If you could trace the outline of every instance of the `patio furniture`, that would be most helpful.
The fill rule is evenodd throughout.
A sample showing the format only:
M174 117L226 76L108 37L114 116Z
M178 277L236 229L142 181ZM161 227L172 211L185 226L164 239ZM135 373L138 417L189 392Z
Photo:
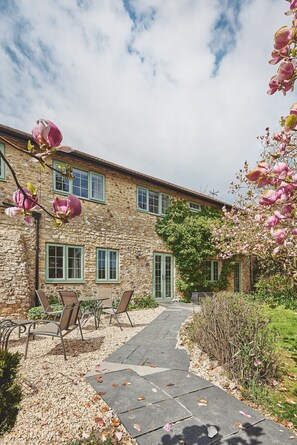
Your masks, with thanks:
M32 324L32 320L18 320L4 319L0 321L0 349L5 350L7 350L8 346L8 343L10 336L14 330L18 328L18 335L20 338L20 334L25 332L26 330L26 326L30 324Z
M56 318L61 316L62 312L62 310L58 311L54 311L50 305L50 304L46 295L45 291L38 289L39 290L35 290L35 292L39 300L39 301L43 308L43 310L47 315L52 316L53 316L55 320Z
M112 307L110 308L102 308L101 311L100 316L102 312L103 313L111 315L110 316L110 323L113 316L115 317L120 328L122 330L121 324L119 320L119 315L125 312L127 316L132 327L133 327L133 325L129 316L127 309L132 296L134 291L130 290L131 291L124 291L122 295L118 306L116 309Z
M99 328L98 327L97 320L96 306L95 304L95 308L87 309L83 310L80 305L80 302L77 295L75 291L59 291L60 296L63 304L64 306L67 305L72 304L74 303L78 305L78 313L80 320L81 325L84 325L88 319L92 316L94 316L95 325L95 329ZM88 301L90 300L89 298Z
M28 329L26 345L25 352L25 360L27 357L28 348L30 336L42 336L42 335L60 338L64 357L65 360L67 360L64 342L63 338L73 330L78 327L82 340L84 340L80 323L79 316L79 304L72 303L74 304L66 305L65 306L59 321L45 320L38 320L31 323ZM35 327L35 323L43 323L39 326Z

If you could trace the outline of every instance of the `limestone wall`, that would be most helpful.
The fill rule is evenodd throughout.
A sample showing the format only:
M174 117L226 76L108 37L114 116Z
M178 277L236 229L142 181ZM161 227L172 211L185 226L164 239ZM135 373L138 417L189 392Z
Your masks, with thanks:
M119 295L124 289L134 289L136 294L153 294L153 252L169 252L167 246L155 233L155 224L158 217L147 213L136 211L136 186L142 186L165 193L169 193L171 197L178 197L189 201L189 196L183 193L178 194L163 187L157 187L147 180L135 178L135 176L121 173L73 158L67 161L75 167L92 171L105 175L106 183L106 200L104 204L83 200L83 215L60 228L56 228L51 218L43 213L40 223L39 286L45 289L49 295L57 295L59 290L64 289L80 291L84 296L97 292L104 286L112 287L114 295ZM7 217L4 213L4 209L0 207L0 315L24 313L33 302L35 282L35 226L29 227L19 220ZM84 246L84 282L52 284L46 282L45 263L45 251L46 243L56 243ZM52 170L40 171L36 164L26 156L6 145L5 154L18 173L20 182L24 185L28 178L39 191L43 205L49 208L55 195L52 189ZM118 283L106 284L96 283L96 248L118 249L120 265L119 270L120 275ZM0 202L11 200L12 192L16 189L10 170L6 168L6 181L0 181ZM55 157L65 162L65 155ZM196 199L197 203L203 204L202 200Z

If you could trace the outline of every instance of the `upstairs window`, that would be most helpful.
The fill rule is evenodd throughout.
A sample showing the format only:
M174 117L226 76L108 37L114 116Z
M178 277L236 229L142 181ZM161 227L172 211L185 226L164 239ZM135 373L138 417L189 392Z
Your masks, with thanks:
M164 215L166 214L170 204L170 199L169 195L158 192L153 191L143 187L137 187L137 210L143 211L157 215Z
M0 180L4 180L5 178L5 163L1 157L0 158ZM2 144L0 144L0 152L4 154L4 145Z
M190 209L193 213L197 213L201 211L201 205L197 203L193 202L188 202L188 205Z
M206 273L206 277L209 282L215 282L219 280L219 262L215 260L209 260L211 261L206 261L205 265Z
M117 282L119 278L119 259L118 261L119 256L117 250L105 249L97 248L97 281L102 282Z
M74 179L68 179L58 172L59 171L54 171L54 191L63 193L68 194L72 194L80 198L92 200L100 202L105 202L105 178L103 175L96 173L73 168L73 173ZM66 167L56 161L54 164L54 168L58 170L60 165L66 172Z
M83 276L83 246L74 246L58 244L46 244L46 274L47 282L82 282L84 277Z

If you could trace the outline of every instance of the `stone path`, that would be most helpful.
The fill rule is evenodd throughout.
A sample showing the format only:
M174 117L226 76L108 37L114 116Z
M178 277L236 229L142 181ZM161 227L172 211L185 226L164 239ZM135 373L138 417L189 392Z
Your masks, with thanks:
M96 391L101 393L103 399L117 414L126 428L139 445L212 445L297 445L297 439L292 439L292 434L282 426L267 419L261 414L209 382L189 372L189 357L184 349L176 349L177 337L180 326L189 315L192 308L187 305L173 303L149 325L101 363L100 367L88 373L86 378ZM167 432L164 427L168 422L171 426L171 431ZM95 376L99 374L103 376L98 380Z

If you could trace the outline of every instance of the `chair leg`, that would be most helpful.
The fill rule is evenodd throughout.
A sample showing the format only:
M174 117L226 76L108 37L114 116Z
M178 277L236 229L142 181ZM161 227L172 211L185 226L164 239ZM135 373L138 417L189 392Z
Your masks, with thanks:
M29 343L30 331L28 331L26 343L25 352L24 359L27 359L28 345Z
M84 341L82 330L81 324L79 319L77 320L78 322L78 329L79 329L82 340Z
M63 337L61 331L60 332L60 336L62 347L63 352L64 356L64 359L67 360L65 348Z
M121 322L120 324L119 318L117 314L114 314L114 315L119 326L122 332Z
M127 316L132 327L133 327L132 321L131 320L127 311L126 312Z

